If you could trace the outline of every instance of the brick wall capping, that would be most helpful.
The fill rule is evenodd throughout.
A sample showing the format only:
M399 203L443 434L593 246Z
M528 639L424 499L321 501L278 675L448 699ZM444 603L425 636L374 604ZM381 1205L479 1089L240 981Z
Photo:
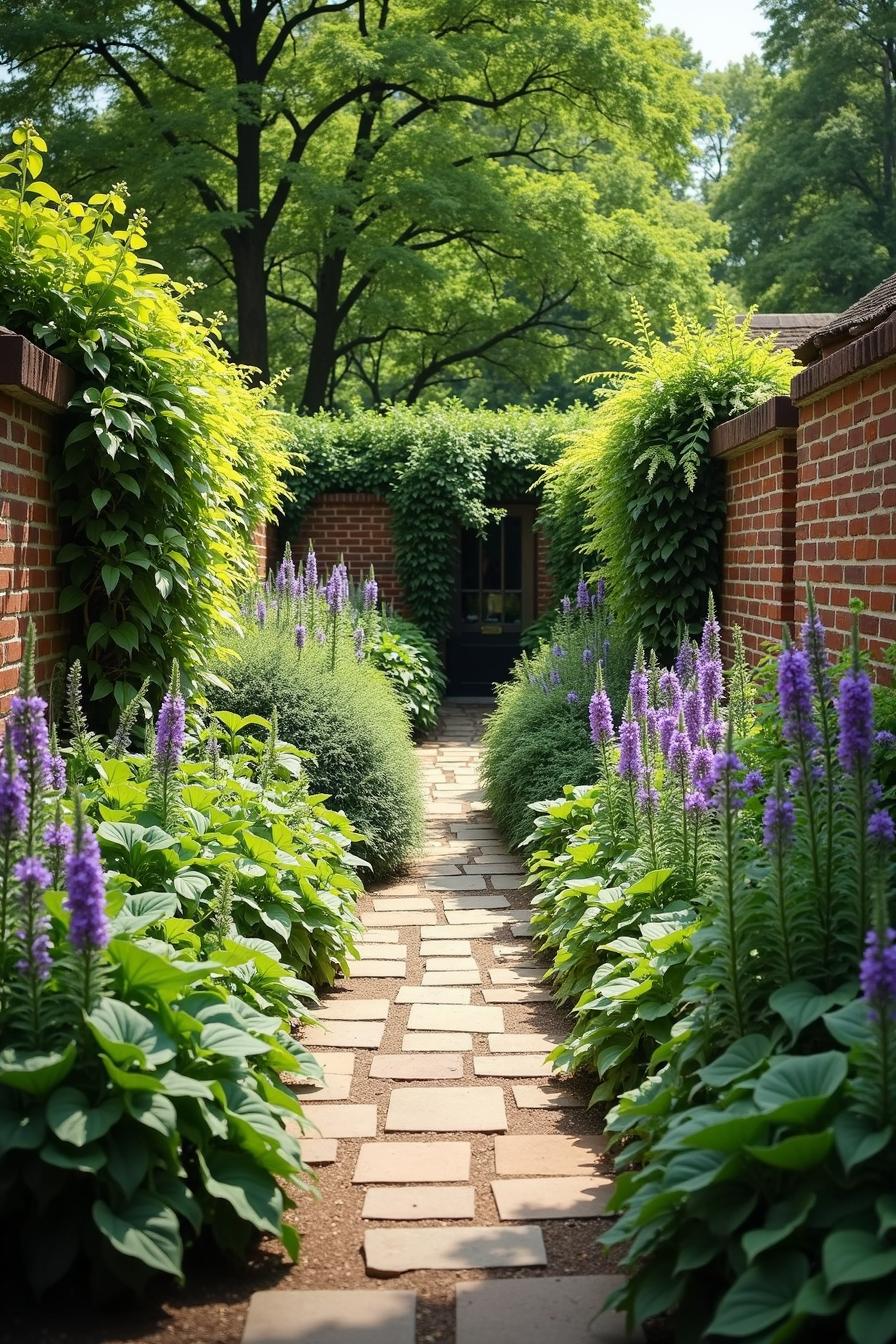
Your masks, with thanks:
M874 366L896 362L896 315L860 337L807 367L794 378L791 385L791 398L795 404L809 400L823 391L828 391L837 385L851 382L857 374L865 372Z
M711 456L726 458L755 446L759 441L779 434L783 431L797 430L798 424L798 412L788 396L776 396L714 428L711 434L709 451Z
M75 374L58 358L43 350L28 339L5 328L0 328L0 390L13 394L19 399L45 409L62 410L67 406L74 390Z

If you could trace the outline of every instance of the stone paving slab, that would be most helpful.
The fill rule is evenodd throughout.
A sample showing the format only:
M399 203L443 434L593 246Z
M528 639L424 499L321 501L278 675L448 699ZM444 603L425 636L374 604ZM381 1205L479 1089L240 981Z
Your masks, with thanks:
M496 1133L506 1131L507 1121L503 1090L499 1087L456 1087L420 1088L392 1088L385 1124L386 1132L456 1133L461 1132Z
M510 910L486 910L471 908L460 910L446 907L444 912L446 921L449 925L478 926L479 931L476 936L487 937L492 933L503 932L509 924L515 920L518 912Z
M504 890L515 891L520 889L522 884L522 875L516 874L512 875L496 875L492 877L492 886L497 890Z
M362 941L357 944L360 959L388 960L403 961L407 956L407 944L387 943L381 944Z
M474 910L501 910L509 908L509 901L499 893L485 891L483 892L447 894L443 897L443 906L446 911L451 910L465 911Z
M379 912L386 911L429 911L435 908L432 900L426 897L412 896L403 897L373 898L373 910Z
M489 1036L488 1042L489 1048L493 1053L503 1053L532 1054L541 1052L546 1055L558 1046L562 1044L562 1040L539 1033L502 1033Z
M529 1178L491 1181L491 1186L499 1217L503 1221L547 1220L573 1218L595 1218L605 1216L607 1204L613 1192L614 1184L611 1178L596 1176L584 1177L571 1176L567 1177Z
M471 1001L471 989L462 987L440 986L430 986L402 986L397 993L396 1002L400 1004L407 1003L448 1004L469 1005Z
M339 1075L346 1074L352 1077L355 1067L355 1056L341 1052L315 1051L314 1058L323 1070L325 1079L329 1079L331 1075Z
M335 1163L338 1155L338 1143L335 1139L313 1138L300 1136L300 1143L301 1157L309 1165L325 1165ZM286 1129L289 1130L289 1122Z
M421 958L451 956L468 957L472 956L471 940L457 939L431 940L423 937L420 947L420 954Z
M533 934L532 928L530 922L515 922L510 925L510 931L513 936L519 938L531 938Z
M419 894L419 885L415 882L399 882L379 887L377 893L378 896L403 896Z
M406 961L392 960L380 960L364 959L350 963L350 975L351 979L372 978L403 978L406 974Z
M414 1344L416 1324L416 1294L410 1291L341 1290L269 1290L252 1294L241 1344L322 1344L388 1344Z
M543 978L544 972L541 967L527 970L515 966L511 967L498 967L489 969L489 975L494 986L540 983Z
M433 972L459 970L473 970L478 972L478 964L472 956L466 955L454 956L450 955L425 957L425 971Z
M475 1215L475 1188L462 1186L412 1186L368 1189L362 1210L362 1218L400 1221L454 1219L472 1219Z
M459 938L474 940L486 939L501 926L484 925L480 922L465 922L454 924L450 923L427 929L424 936L428 939L444 940ZM449 912L459 919L461 912Z
M386 1141L362 1143L352 1179L352 1184L390 1184L468 1182L470 1177L471 1157L471 1144L467 1141L434 1140L430 1142Z
M495 1169L498 1176L559 1176L593 1174L598 1159L605 1151L605 1138L601 1135L514 1135L499 1136L495 1141Z
M531 960L534 954L532 948L524 947L518 943L499 943L493 944L492 949L494 955L497 960L509 962L516 965L521 961Z
M524 874L520 865L512 860L505 860L498 857L482 855L475 857L469 862L464 865L465 871L487 875L516 875L522 878Z
M393 944L398 942L399 938L399 933L398 929L371 929L366 931L363 935L355 939L356 945L361 946L366 943L387 944Z
M456 1344L545 1344L553 1339L558 1344L623 1344L634 1339L643 1340L641 1332L632 1337L627 1333L623 1315L611 1312L601 1314L606 1298L625 1282L621 1275L518 1278L471 1281L458 1284L456 1290Z
M336 1021L385 1021L390 1007L390 1000L377 998L365 999L354 996L347 996L341 999L334 998L328 1000L319 1008L315 1010L315 1015L321 1022Z
M429 911L366 912L362 916L362 921L365 928L389 927L393 928L430 925L438 922L437 912Z
M551 1077L554 1073L552 1065L545 1063L542 1055L473 1056L474 1075L503 1078L522 1078Z
M306 1102L305 1113L307 1120L315 1126L319 1137L332 1139L349 1138L375 1138L377 1131L377 1106L368 1104L329 1104L321 1102Z
M385 1028L385 1024L377 1022L333 1022L316 1027L311 1027L303 1035L302 1043L311 1049L319 1045L328 1048L360 1048L377 1049L381 1043Z
M477 970L437 971L425 971L422 976L422 987L481 985L481 973Z
M484 876L470 875L461 875L454 877L447 877L439 879L428 879L425 884L426 890L431 891L462 892L467 891L486 891L486 884Z
M482 993L485 1002L491 1004L541 1002L550 1001L551 997L550 992L546 987L539 985L527 985L495 988L483 988Z
M587 1105L586 1099L567 1088L554 1088L545 1086L520 1084L513 1086L512 1090L515 1103L519 1109L584 1109Z
M335 1074L320 1087L312 1085L304 1086L293 1086L293 1090L300 1101L348 1101L353 1080L351 1076Z
M424 1052L472 1052L472 1034L463 1032L435 1032L413 1031L403 1034L401 1049L403 1053Z
M417 1269L458 1269L539 1266L547 1264L541 1229L534 1227L478 1227L466 1228L371 1229L364 1234L364 1250L368 1275L391 1276Z
M424 1054L414 1055L410 1054L392 1055L383 1054L372 1057L370 1069L370 1077L406 1081L419 1081L443 1079L461 1079L464 1074L464 1063L461 1055L443 1054L428 1055Z
M411 1007L407 1025L409 1030L434 1031L454 1031L484 1033L505 1031L503 1011L500 1007L485 1006L424 1005L417 1004Z

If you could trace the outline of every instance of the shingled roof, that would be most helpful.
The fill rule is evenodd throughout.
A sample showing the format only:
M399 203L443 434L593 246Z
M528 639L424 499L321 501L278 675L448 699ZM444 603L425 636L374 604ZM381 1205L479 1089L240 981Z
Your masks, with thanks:
M896 274L893 274L841 313L832 317L825 323L819 325L793 352L804 363L809 363L818 358L831 345L840 345L857 338L878 325L896 311Z
M750 320L750 330L758 336L774 336L776 348L794 350L808 339L817 329L830 323L837 315L832 313L755 313ZM744 321L744 315L739 315L738 321Z

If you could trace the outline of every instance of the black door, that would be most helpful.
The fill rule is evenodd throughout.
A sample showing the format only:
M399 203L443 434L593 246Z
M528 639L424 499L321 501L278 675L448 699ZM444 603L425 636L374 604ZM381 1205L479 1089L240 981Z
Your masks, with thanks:
M495 683L505 679L520 651L520 634L533 617L534 555L531 506L509 506L503 520L491 526L483 537L467 529L460 535L457 601L454 633L448 644L447 659L450 694L465 696L491 695Z

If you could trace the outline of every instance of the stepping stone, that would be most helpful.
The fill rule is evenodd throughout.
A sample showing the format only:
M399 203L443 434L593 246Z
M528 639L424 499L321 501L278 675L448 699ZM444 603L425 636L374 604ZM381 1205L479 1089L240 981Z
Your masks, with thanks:
M347 1138L375 1138L377 1133L377 1106L369 1104L336 1104L315 1103L306 1104L305 1113L307 1120L314 1125L320 1137L332 1139Z
M409 1030L436 1031L452 1031L486 1033L504 1031L503 1011L500 1007L486 1006L418 1005L411 1006L407 1025Z
M514 1221L602 1217L606 1215L606 1206L613 1192L614 1184L611 1178L596 1176L583 1177L569 1176L563 1177L493 1180L491 1186L499 1217L503 1221Z
M605 1138L601 1135L514 1135L499 1136L495 1141L495 1168L497 1176L515 1176L526 1175L559 1176L593 1174L599 1157L605 1152Z
M498 967L489 969L489 975L494 985L532 984L541 982L544 973L540 967L528 970L515 967Z
M437 971L425 971L422 976L422 987L468 985L481 985L481 973L477 970Z
M546 1109L585 1108L587 1104L585 1098L574 1093L570 1089L520 1084L512 1087L515 1103L519 1109Z
M312 1138L299 1135L301 1158L307 1165L324 1165L336 1162L338 1150L338 1142L334 1139ZM287 1131L292 1132L289 1123L287 1123Z
M471 1000L471 990L463 988L454 988L443 986L404 986L397 992L396 1003L456 1004L470 1005Z
M541 985L527 985L522 986L491 988L482 988L484 1002L492 1004L539 1002L551 1001L551 995L549 989Z
M558 1039L537 1033L503 1033L489 1036L489 1049L494 1053L510 1053L525 1054L543 1052L544 1056L563 1043Z
M311 1027L304 1034L302 1043L312 1049L318 1045L330 1048L360 1048L377 1049L381 1043L385 1028L385 1024L378 1022L333 1022L316 1027Z
M406 974L406 961L390 960L370 960L365 959L350 963L350 979L371 978L403 978Z
M348 1099L353 1080L351 1076L336 1074L322 1085L293 1086L293 1090L300 1101L344 1101Z
M252 1294L241 1344L318 1344L325 1339L329 1344L388 1344L415 1344L416 1294L411 1291L338 1290L269 1290Z
M425 885L427 891L446 891L450 892L463 891L486 891L485 877L474 875L461 875L459 876L427 880Z
M464 1074L464 1066L462 1056L449 1054L439 1055L387 1055L374 1055L370 1068L370 1077L406 1081L449 1079L461 1079Z
M373 909L378 912L387 911L426 911L434 909L434 903L430 898L417 896L402 896L404 897L373 898Z
M463 1269L535 1266L547 1264L541 1229L534 1227L507 1228L500 1227L451 1228L373 1229L364 1234L364 1251L368 1275L388 1277L416 1269Z
M533 953L532 949L522 947L518 944L499 943L493 945L492 951L496 959L502 961L506 960L515 963L531 960Z
M454 924L450 923L427 929L424 936L428 939L446 940L459 938L477 940L487 939L499 927L503 928L503 925L492 928L479 922L472 923L468 922ZM461 912L449 912L457 919L461 918Z
M399 938L399 933L397 929L372 929L367 931L360 937L355 939L357 946L366 943L388 944L397 943Z
M386 1020L391 1003L386 999L365 999L346 996L340 999L330 999L314 1013L320 1021L369 1021Z
M325 1080L329 1081L331 1075L346 1075L350 1077L354 1074L355 1060L354 1055L350 1055L339 1052L315 1051L314 1058L324 1072Z
M367 1190L361 1216L370 1219L409 1221L415 1220L472 1219L475 1215L475 1191L471 1186L411 1186Z
M467 1132L494 1133L506 1131L507 1123L503 1090L499 1087L396 1088L391 1091L385 1125L386 1132Z
M406 944L392 943L382 944L372 943L365 940L358 943L359 959L393 960L400 961L405 960L407 955L407 948ZM395 930L396 936L399 931Z
M472 1052L472 1034L463 1032L430 1032L416 1031L403 1034L401 1049L403 1053L412 1053L416 1051L427 1052Z
M485 891L481 893L446 895L443 899L443 906L445 910L496 910L509 908L509 902L506 897L499 894Z
M473 1056L474 1075L504 1078L521 1078L550 1077L554 1076L554 1070L551 1064L545 1063L542 1055Z
M442 956L428 957L425 961L425 970L431 972L466 970L478 971L478 966L475 960L470 956L456 956L446 955Z
M515 918L515 912L509 911L474 909L453 909L447 906L444 911L446 920L449 925L469 927L478 925L478 933L473 936L486 937L490 933L503 932L509 922Z
M629 1336L623 1315L612 1312L601 1314L606 1298L624 1283L623 1275L601 1275L502 1279L469 1281L456 1286L456 1344L542 1344L551 1339L567 1344L620 1344L644 1338L641 1332Z
M519 864L509 859L503 861L500 857L483 855L475 858L463 866L466 872L479 873L486 875L515 875L522 879L525 875Z
M419 894L419 884L415 882L405 882L401 883L396 883L381 887L376 892L377 897L400 896L405 896Z
M471 1147L468 1141L396 1142L382 1142L362 1144L352 1179L352 1184L389 1184L466 1182L470 1179Z
M423 937L420 947L420 956L424 958L433 957L472 957L472 952L470 940L449 939L441 940L431 940Z
M372 912L363 914L362 918L365 928L389 927L393 928L436 924L438 917L435 910L425 911Z
M511 875L496 875L491 879L493 888L497 890L518 890L521 888L523 879L521 875L517 874Z
M510 931L513 936L519 938L530 938L534 936L530 922L515 922L510 925Z

